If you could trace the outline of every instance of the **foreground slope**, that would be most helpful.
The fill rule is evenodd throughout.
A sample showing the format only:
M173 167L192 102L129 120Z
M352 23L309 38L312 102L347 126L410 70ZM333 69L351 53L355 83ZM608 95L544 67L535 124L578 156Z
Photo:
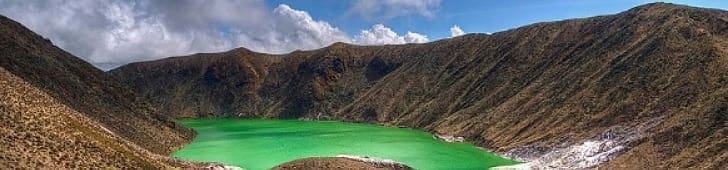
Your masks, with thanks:
M167 117L159 114L145 103L139 99L125 86L91 65L51 44L49 40L45 39L29 30L18 23L5 17L0 17L0 67L49 94L56 100L93 119L115 133L156 153L167 153L187 142L193 136L191 131L175 123Z
M164 156L156 155L118 137L82 114L61 103L46 93L0 67L0 124L0 137L0 169L16 169L23 168L46 169L109 168L160 169L175 166L192 166L166 159Z
M201 54L130 64L109 72L163 109L166 114L184 117L224 116L332 119L414 127L446 135L462 136L477 144L529 162L536 166L571 168L601 166L617 168L661 168L671 167L718 168L727 166L728 104L728 11L697 8L655 2L614 15L535 24L490 35L473 34L430 43L389 46L357 46L338 43L319 50L294 52L286 55L268 55L237 49L222 53Z
M100 167L111 168L167 168L171 166L190 166L158 155L168 153L191 140L193 132L179 125L166 116L159 114L133 94L130 89L91 65L54 46L50 42L10 19L0 16L0 101L1 118L0 151L0 169L32 168L51 169L86 168Z

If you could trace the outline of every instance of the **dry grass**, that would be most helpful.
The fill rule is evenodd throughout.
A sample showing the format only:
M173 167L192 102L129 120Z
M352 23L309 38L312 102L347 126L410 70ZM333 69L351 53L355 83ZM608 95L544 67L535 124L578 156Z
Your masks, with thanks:
M112 133L105 131L95 122L76 111L62 104L45 93L0 67L0 105L2 125L0 131L0 167L7 169L29 168L36 169L67 169L90 168L117 168L152 169L170 168L164 159L159 159L151 153L140 148L134 148L133 144L119 138Z

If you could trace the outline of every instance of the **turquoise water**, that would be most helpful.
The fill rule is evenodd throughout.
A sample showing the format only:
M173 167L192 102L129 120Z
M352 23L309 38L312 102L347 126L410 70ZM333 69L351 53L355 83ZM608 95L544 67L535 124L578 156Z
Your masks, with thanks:
M192 128L198 132L198 136L188 145L173 154L174 157L188 160L218 162L242 167L253 170L268 169L280 164L300 158L345 155L364 155L372 157L389 159L406 164L416 169L485 169L490 167L515 164L516 162L479 149L468 143L451 143L443 142L433 138L431 134L413 129L394 128L365 124L347 123L332 121L305 121L283 120L247 119L191 119L180 121L185 125Z

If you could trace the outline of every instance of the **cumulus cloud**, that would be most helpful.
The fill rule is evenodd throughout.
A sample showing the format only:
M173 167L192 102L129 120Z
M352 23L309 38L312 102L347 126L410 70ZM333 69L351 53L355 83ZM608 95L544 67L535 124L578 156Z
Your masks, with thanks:
M389 19L401 16L416 15L427 17L433 17L441 4L441 0L355 0L353 6L349 10L350 13L359 15L366 19L370 20L374 19L381 20Z
M120 1L108 0L29 0L25 1L7 0L0 0L0 14L10 17L51 40L58 46L102 69L109 69L131 62L202 52L217 52L239 47L244 47L254 51L270 53L284 53L296 50L305 50L319 48L337 42L351 42L355 41L343 31L325 21L314 19L307 11L298 10L284 4L279 5L273 9L268 9L263 0L248 0L244 1L230 0L201 1L197 0L155 0L151 1L141 0ZM409 32L402 37L382 25L381 27L390 31L394 35L378 36L383 40L366 39L367 44L395 44L411 42L427 42L427 36ZM370 35L381 34L377 31L371 30Z
M55 44L97 66L106 69L134 61L154 59L165 56L186 54L194 52L219 51L233 47L234 43L211 29L181 27L186 22L196 26L208 28L213 26L193 22L193 18L170 18L176 15L164 10L163 1L121 1L99 0L85 0L63 1L58 0L40 1L22 1L2 0L0 4L0 13L20 22L31 29L52 40ZM211 18L218 18L214 15L222 12L204 14L200 11L187 11ZM233 2L220 1L215 3L206 4L212 6L226 6ZM178 4L193 3L195 1L173 1ZM239 6L248 4L236 4ZM185 6L195 6L190 4Z
M429 42L429 40L426 35L421 34L417 33L412 33L414 32L407 31L407 32L404 36L404 38L405 42L410 43L424 43Z
M238 39L243 42L243 46L248 47L262 51L274 53L282 53L297 49L312 49L317 48L337 42L348 42L349 38L345 33L337 28L332 26L327 22L314 20L307 12L293 9L289 5L282 4L273 10L272 18L273 24L267 30L271 30L257 33L259 36L263 36L264 41L257 41L258 37L247 34L243 30L239 30Z
M407 31L409 32L402 36L399 35L390 28L387 27L382 24L375 24L371 28L366 30L362 30L359 34L354 37L353 42L357 44L369 45L390 44L418 43L429 42L428 38L424 35Z
M21 22L29 28L54 41L55 44L88 61L104 69L108 69L127 63L135 61L157 59L163 57L201 52L209 52L222 51L241 46L260 52L281 53L299 49L309 49L318 48L339 41L347 42L351 41L344 32L326 22L314 20L307 12L293 9L286 5L281 5L272 10L266 10L264 2L259 0L243 1L231 1L227 0L213 1L179 0L132 1L86 0L63 1L59 0L39 1L24 1L0 0L0 13Z
M455 37L460 36L465 34L465 32L457 25L453 25L450 29L451 37Z

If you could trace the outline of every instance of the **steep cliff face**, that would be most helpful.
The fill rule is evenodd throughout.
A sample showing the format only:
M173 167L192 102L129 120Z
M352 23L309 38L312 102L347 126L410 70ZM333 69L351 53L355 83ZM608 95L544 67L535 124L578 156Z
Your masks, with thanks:
M130 89L102 71L51 44L49 40L43 38L19 24L0 15L0 78L2 122L0 169L31 168L71 168L110 167L163 168L173 165L184 165L175 161L169 160L157 154L167 154L191 140L194 132L176 123L167 116L158 113L134 94Z
M465 137L479 145L522 159L547 166L566 167L591 167L599 164L609 167L690 167L713 168L726 166L728 90L728 12L659 3L642 6L614 15L535 24L490 35L472 34L425 44L378 46L358 46L339 43L318 50L293 52L285 55L260 54L241 49L215 54L203 54L130 64L110 71L116 78L128 84L169 115L187 117L210 116L306 118L332 119L414 127L438 133ZM555 151L573 151L583 156L575 158Z

